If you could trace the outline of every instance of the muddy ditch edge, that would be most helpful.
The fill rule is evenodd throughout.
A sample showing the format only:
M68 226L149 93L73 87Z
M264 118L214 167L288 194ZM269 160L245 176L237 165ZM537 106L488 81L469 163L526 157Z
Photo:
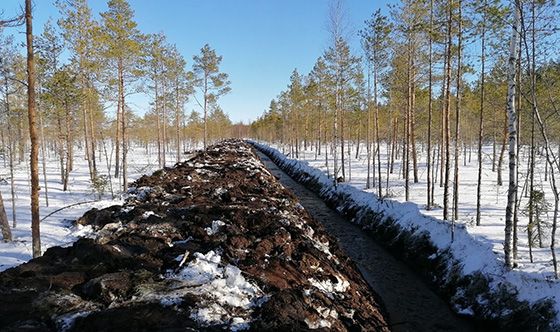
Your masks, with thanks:
M482 329L508 331L560 331L552 299L543 299L534 303L519 299L513 286L507 283L501 283L497 289L490 289L491 279L480 272L464 274L460 263L449 250L439 250L426 233L402 228L391 216L385 216L382 211L375 211L365 203L355 200L350 193L362 191L344 184L335 187L332 181L322 172L309 166L303 162L288 158L279 151L267 145L249 140L249 144L266 155L285 172L295 180L317 194L331 207L362 228L370 236L422 276L442 298L448 302L453 310L458 313L464 310L470 310L475 324Z

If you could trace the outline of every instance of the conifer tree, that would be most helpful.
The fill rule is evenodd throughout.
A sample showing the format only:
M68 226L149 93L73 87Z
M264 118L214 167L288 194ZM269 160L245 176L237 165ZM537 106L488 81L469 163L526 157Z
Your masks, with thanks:
M231 90L228 78L228 74L220 72L220 65L222 60L222 56L218 56L215 51L207 44L201 48L199 55L193 56L193 72L195 76L195 85L199 90L202 95L203 100L201 106L203 110L204 126L204 137L203 142L205 149L208 143L208 106L212 103L216 103L220 96L226 94Z
M122 147L122 189L126 191L127 185L127 162L128 140L126 131L127 127L127 117L125 96L130 88L130 84L137 80L141 73L139 66L143 40L143 36L137 28L137 24L134 20L134 12L126 0L110 0L108 3L108 10L101 14L102 19L101 36L102 54L108 61L110 71L116 76L117 92L117 111L116 140L115 177L119 176L119 147Z

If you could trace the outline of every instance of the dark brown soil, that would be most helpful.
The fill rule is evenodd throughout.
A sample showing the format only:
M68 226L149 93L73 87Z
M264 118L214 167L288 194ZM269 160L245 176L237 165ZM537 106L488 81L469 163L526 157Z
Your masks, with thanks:
M294 331L314 329L325 330L388 331L383 305L366 283L354 264L341 251L336 243L286 189L267 171L247 144L237 141L228 141L196 153L187 161L143 177L132 184L127 201L123 206L115 206L100 210L93 209L75 222L98 231L93 239L80 239L69 248L53 247L41 257L0 274L0 330L15 331L71 330L82 331L224 330L231 329ZM207 263L217 270L188 278L191 267ZM214 287L215 293L205 291L208 285ZM211 262L213 253L220 258ZM240 295L247 296L240 300L235 297Z

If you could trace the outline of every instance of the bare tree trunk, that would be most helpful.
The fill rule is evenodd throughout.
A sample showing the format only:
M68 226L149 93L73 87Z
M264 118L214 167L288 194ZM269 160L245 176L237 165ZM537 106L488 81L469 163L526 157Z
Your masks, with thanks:
M378 183L378 197L381 198L382 196L382 186L381 163L381 153L380 149L379 126L379 116L378 93L377 88L378 82L377 84L378 76L378 69L376 66L374 73L374 102L375 106L374 121L374 134L376 149L374 156L377 155L378 180L377 185ZM374 167L373 173L375 173L375 169Z
M115 151L115 165L114 178L119 178L120 170L120 138L121 134L120 133L121 127L120 125L122 120L121 119L121 110L122 108L120 95L120 91L118 92L117 101L117 107L116 126L115 143L114 141ZM120 89L120 85L119 83L119 88L117 89ZM117 74L120 76L120 73Z
M67 191L68 188L69 174L71 171L72 149L73 141L72 131L71 118L70 113L69 106L66 102L65 107L65 116L66 134L65 136L66 140L65 145L66 143L66 158L65 162L66 162L64 169L65 169L64 173L63 184L63 191Z
M371 62L368 58L367 65L367 100L366 104L367 114L367 120L366 139L367 161L367 170L366 185L366 189L371 188L371 167L372 159L371 161L372 156L371 151L371 124L372 120L371 111L371 86L370 82L371 70Z
M459 188L459 143L460 127L461 105L461 96L462 62L462 1L458 0L458 37L457 60L456 95L455 133L454 142L454 171L453 194L453 221L458 220Z
M521 130L520 132L521 124L521 78L521 64L522 38L519 38L519 42L517 62L516 79L516 90L517 88L516 97L516 114L517 139L515 148L516 150L516 165L519 165L520 142L521 136ZM514 260L517 260L518 252L518 217L519 195L518 190L516 190L515 195L515 201L513 213L513 256ZM519 182L519 168L517 166L515 176L517 185Z
M483 145L484 125L485 87L485 79L486 71L485 73L486 57L486 11L482 20L481 50L481 74L480 78L481 86L480 97L479 120L478 145L478 164L477 187L476 223L479 227L481 223L481 201L482 163L483 159L482 152Z
M504 120L503 125L504 123L502 134L502 145L499 156L498 160L497 169L497 185L499 186L503 185L502 174L502 166L505 152L508 138L508 116L507 109L505 113L504 111Z
M11 192L12 217L12 224L13 228L16 228L17 222L17 215L16 211L17 211L15 199L16 199L15 187L14 170L14 158L15 142L13 142L10 137L9 142L10 147L9 151L10 155L9 156L10 178Z
M408 65L407 68L407 103L405 119L405 143L404 145L405 149L403 155L403 172L405 183L405 200L408 201L409 199L410 176L409 172L410 168L411 134L411 125L412 103L412 63L411 44L412 42L409 37L408 45L407 60Z
M176 81L176 87L175 91L176 107L175 121L176 139L176 162L179 163L181 159L181 134L180 130L181 114L181 109L179 97L179 83L177 79Z
M125 98L124 83L123 72L123 68L122 60L119 61L119 88L121 104L121 114L122 136L122 188L125 193L127 189L127 159L128 145L126 131L126 119Z
M509 179L508 196L506 208L505 229L504 251L505 257L505 263L508 268L513 268L515 264L513 254L513 211L515 204L515 199L517 192L517 181L516 177L517 167L516 158L517 130L515 98L516 90L516 70L518 51L518 29L520 26L520 4L519 0L514 0L514 7L515 19L513 25L510 43L508 66L508 83L507 104L509 143Z
M208 92L208 77L205 73L204 80L204 91L203 89L204 96L204 103L203 107L204 115L204 137L203 144L205 150L207 146L208 134L207 116Z
M340 103L339 98L340 100L339 92L337 86L337 90L335 93L335 107L333 121L333 178L335 187L337 186L338 180L338 154L337 150L338 144L338 116Z
M27 52L27 69L28 107L29 129L31 145L30 161L31 177L31 209L32 245L33 257L41 257L40 221L39 200L39 182L38 159L38 148L39 142L37 132L35 102L35 69L33 45L32 18L32 0L26 0L25 5L26 30Z
M43 182L45 193L45 199L46 207L49 207L48 189L48 185L46 167L46 162L45 149L46 151L45 142L43 119L41 113L39 113L40 130L41 138L41 154L42 164L43 178Z
M156 78L154 85L155 85L155 100L154 104L156 116L157 128L157 142L158 160L158 164L161 169L163 167L162 150L162 141L161 126L162 126L161 122L161 118L159 100L159 95L158 82Z
M450 128L449 124L450 102L451 93L450 89L451 81L451 63L452 41L452 27L453 5L453 1L451 0L448 5L449 9L447 27L447 65L445 77L446 83L444 118L444 129L445 137L444 135L445 153L445 173L444 186L443 209L443 220L449 220L449 193L450 171Z
M4 206L3 198L1 192L0 193L0 228L2 235L3 240L7 242L12 241L12 235L11 230L9 224Z
M444 60L442 85L441 98L442 99L441 106L441 134L439 148L440 152L439 154L440 158L439 163L439 170L440 174L439 179L440 179L439 184L440 188L444 186L445 160L445 154L443 153L444 147L446 141L445 137L445 124L446 92L446 86L447 82L445 74L447 70L449 60L448 57L452 53L448 50L449 42L445 42L445 49Z
M433 39L432 35L433 23L433 0L430 0L429 10L430 12L429 36L428 57L428 117L427 146L427 156L426 160L427 168L427 200L426 209L430 211L433 205L432 186L432 174L431 151L432 147L431 143L432 129L432 123L433 101L432 97L433 89Z
M391 159L390 173L393 174L394 170L394 166L395 156L397 149L396 143L398 130L398 119L395 117L393 117L392 120L393 127L391 141L391 156L390 161Z
M344 141L345 137L344 132L344 118L345 112L343 107L341 107L341 110L339 114L340 118L340 138L341 158L341 166L342 180L346 182L345 165L345 154ZM343 105L342 101L341 100L341 105Z
M95 153L96 147L96 139L95 130L92 107L91 108L91 103L90 94L88 90L88 93L86 97L88 102L87 101L88 108L91 112L88 112L89 117L90 133L90 143L91 147L90 149L92 161L92 166L93 175L94 179L97 175L97 171L96 152Z
M90 177L90 181L94 179L93 174L91 155L89 140L89 132L88 123L87 118L88 120L87 110L85 106L85 100L82 104L83 118L84 141L85 147L85 151L86 159L88 164L88 168Z
M411 81L410 110L410 129L409 127L410 135L410 145L412 157L413 167L413 179L414 183L418 183L418 177L417 154L416 144L415 125L416 127L415 119L416 89L416 75L414 58L415 54L413 48L411 56Z
M168 150L167 147L167 141L168 143L167 134L167 113L166 115L167 110L166 103L167 105L166 96L167 87L164 81L162 90L162 103L161 107L162 113L162 141L163 139L162 148L162 153L163 165L165 168L166 164L167 158L166 154Z

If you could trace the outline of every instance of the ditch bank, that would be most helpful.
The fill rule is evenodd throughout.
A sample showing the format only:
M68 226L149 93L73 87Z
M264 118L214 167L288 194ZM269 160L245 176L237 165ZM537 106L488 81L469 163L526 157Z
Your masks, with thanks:
M471 257L471 262L457 258L457 248L443 243L434 243L442 238L432 238L429 232L421 229L416 223L445 223L436 219L420 215L415 205L387 200L378 200L374 194L365 192L345 184L334 185L333 180L327 177L322 171L308 166L305 162L289 159L279 151L266 145L250 141L255 148L263 153L292 178L317 194L332 208L360 227L369 235L415 271L445 300L456 313L466 316L481 330L524 331L557 331L559 328L553 300L546 298L532 302L519 299L517 288L500 277L481 273L476 267L478 257ZM468 236L464 230L456 230L456 236ZM439 225L438 229L448 228L447 225Z
M364 280L354 263L346 257L337 244L284 187L267 171L248 145L239 141L228 141L195 153L186 161L142 177L131 185L125 203L100 210L92 209L74 223L88 238L81 238L69 247L52 247L43 256L0 273L0 331L110 331L201 330L210 331L233 330L281 330L390 331L382 302Z

